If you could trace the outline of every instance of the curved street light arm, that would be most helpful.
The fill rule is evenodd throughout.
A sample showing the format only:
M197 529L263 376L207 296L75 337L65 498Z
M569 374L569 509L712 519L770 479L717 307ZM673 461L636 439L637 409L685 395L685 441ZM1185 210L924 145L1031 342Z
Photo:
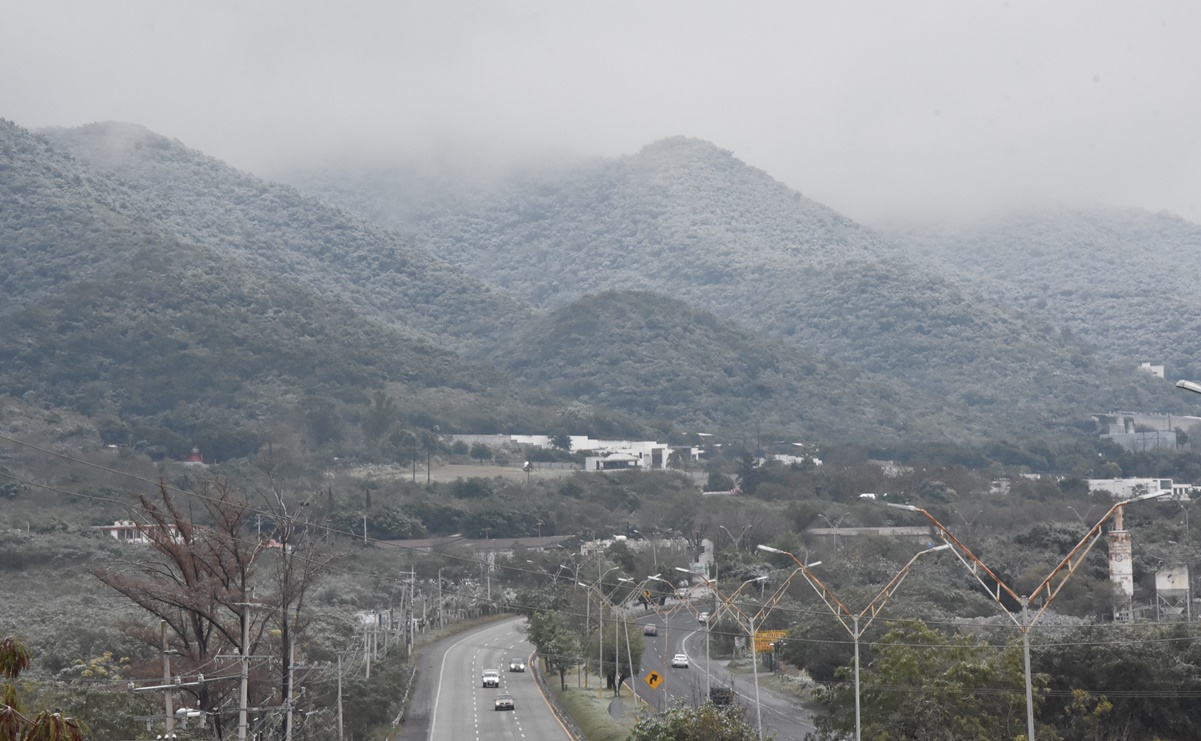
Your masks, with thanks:
M939 532L943 542L950 545L970 572L985 589L994 600L1003 606L1001 599L1001 591L1007 594L1016 602L1021 603L1022 599L963 544L944 526L926 510L915 506L884 502L885 506L918 513L926 517ZM979 571L984 572L994 582L995 587L988 586L980 576Z
M736 603L736 599L739 593L749 584L763 581L767 578L764 576L744 581L731 595L727 596L715 589L715 591L722 600L722 606L715 612L714 619L720 616L723 611L731 610L738 613L739 616L748 622L753 618L747 615ZM734 616L735 621L744 627L747 623Z
M1076 570L1103 535L1102 526L1116 513L1130 503L1166 496L1167 492L1157 492L1143 495L1115 503L1051 572L1031 593L1029 599L1034 600L1042 593L1046 593L1044 603L1028 624L1032 625L1037 622L1063 587L1067 580ZM1054 578L1065 569L1066 573L1053 590L1051 584Z
M775 592L766 600L754 617L756 624L761 624L766 618L769 613L775 608L785 595L792 580L800 570L799 568L793 570L782 582ZM821 561L810 564L808 566L817 566Z
M891 597L895 593L915 562L923 555L952 548L951 544L945 543L943 545L930 548L918 552L910 560L859 614L856 618L861 636L865 632ZM870 615L865 623L861 619L866 615Z
M839 601L835 594L830 590L814 575L808 569L796 556L788 552L761 544L756 547L765 552L786 555L794 561L805 579L848 631L854 633L853 629L847 624L847 619L854 619L855 615Z
M686 572L702 579L711 593L721 601L721 605L715 609L714 614L710 616L710 620L716 620L729 603L727 597L720 591L715 582L709 579L702 574L689 571L677 567L677 570Z

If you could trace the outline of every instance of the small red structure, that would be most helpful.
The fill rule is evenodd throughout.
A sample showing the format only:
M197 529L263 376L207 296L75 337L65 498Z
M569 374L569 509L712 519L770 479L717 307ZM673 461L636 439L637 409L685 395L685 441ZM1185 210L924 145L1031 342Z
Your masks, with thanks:
M198 448L193 448L191 452L184 462L187 465L191 465L202 466L206 465Z

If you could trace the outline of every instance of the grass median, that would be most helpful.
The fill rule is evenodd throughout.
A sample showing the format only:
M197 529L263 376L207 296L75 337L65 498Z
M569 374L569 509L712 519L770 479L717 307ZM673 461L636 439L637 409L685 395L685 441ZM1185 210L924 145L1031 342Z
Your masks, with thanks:
M619 717L613 717L608 710L615 697L610 689L599 693L595 685L595 681L603 681L593 676L593 686L588 689L580 687L570 687L566 690L554 689L560 706L567 712L588 741L625 741L632 731L636 720L634 709L634 699L627 686L623 685L620 697L626 711Z

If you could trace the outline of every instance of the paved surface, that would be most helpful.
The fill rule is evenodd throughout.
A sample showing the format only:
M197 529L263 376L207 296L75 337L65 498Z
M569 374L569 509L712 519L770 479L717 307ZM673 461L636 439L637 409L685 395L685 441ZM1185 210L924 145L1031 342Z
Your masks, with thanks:
M551 741L568 741L570 737L554 714L530 672L514 673L507 671L510 658L529 659L533 648L516 629L523 617L491 624L451 637L423 649L419 663L419 678L403 729L398 738L402 741L466 741L544 739ZM484 669L496 669L501 674L500 689L482 687L481 676ZM495 711L493 701L501 692L513 695L515 705L514 711Z
M757 722L753 675L733 674L726 669L723 662L706 660L703 627L697 623L694 614L686 609L679 609L667 621L653 612L637 617L639 623L654 623L658 628L659 636L645 638L646 646L642 662L642 673L644 677L651 669L660 673L666 678L659 690L652 690L639 678L636 683L639 696L658 709L671 702L682 699L691 704L703 702L707 696L707 687L732 687L747 710L746 718L753 724ZM760 686L759 698L765 735L771 735L778 741L803 741L805 734L816 730L811 713L794 697ZM689 668L670 668L670 658L678 653L685 653L689 658ZM669 610L676 605L667 605Z

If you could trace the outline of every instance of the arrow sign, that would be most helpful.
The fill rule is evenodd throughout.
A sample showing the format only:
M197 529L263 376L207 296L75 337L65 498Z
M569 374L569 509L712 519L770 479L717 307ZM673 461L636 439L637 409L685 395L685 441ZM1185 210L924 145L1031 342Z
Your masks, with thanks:
M658 689L662 684L664 680L663 676L657 672L651 671L644 677L644 681L653 689Z

